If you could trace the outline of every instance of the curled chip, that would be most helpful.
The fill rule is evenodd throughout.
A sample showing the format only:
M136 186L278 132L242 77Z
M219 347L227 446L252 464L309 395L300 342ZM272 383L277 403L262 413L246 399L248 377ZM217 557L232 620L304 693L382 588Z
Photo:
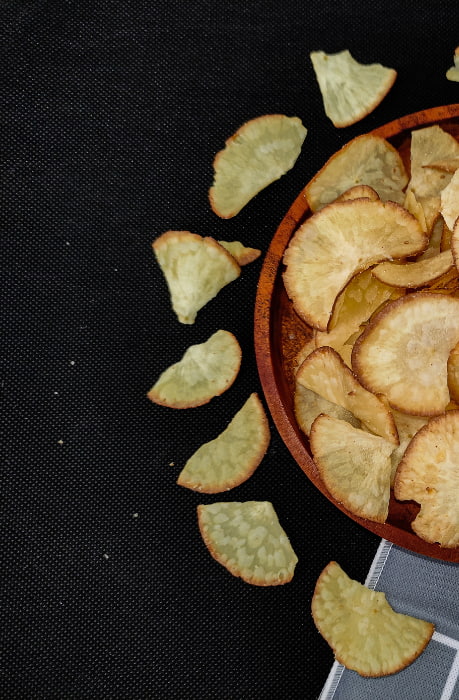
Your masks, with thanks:
M387 262L376 265L372 270L372 274L383 283L391 286L403 288L417 288L425 286L442 276L454 268L454 262L451 250L445 250L437 255L424 258L414 262L399 263L391 262Z
M402 160L398 152L387 140L372 134L365 134L355 138L345 145L329 159L305 188L305 195L309 206L314 213L356 185L366 185L375 190L380 199L403 203L405 198L403 190L409 180Z
M372 392L385 394L391 406L397 410L415 415L435 415L443 412L450 401L447 378L447 363L450 352L459 341L459 298L422 291L410 294L390 303L372 319L365 330L355 343L352 355L352 365L361 383Z
M383 523L387 520L390 495L391 463L391 454L395 446L383 438L354 427L345 421L322 414L313 423L310 432L310 442L312 454L323 482L330 493L337 502L341 503L353 514L372 521Z
M243 266L252 262L258 258L261 254L261 250L244 246L240 241L219 241L220 244L234 257L239 265Z
M254 392L233 418L225 430L215 439L202 445L187 462L176 483L187 488L205 493L216 493L233 488L248 479L256 469L265 454L269 444L270 436L268 421L259 397Z
M352 372L336 351L329 347L324 346L315 350L304 361L296 373L296 382L306 388L351 412L362 424L366 429L384 438L395 445L399 444L397 432L392 414L386 403L379 397L364 388L358 381Z
M213 211L219 216L226 219L234 216L259 192L267 186L278 179L293 167L300 153L307 131L299 118L276 114L260 116L247 122L233 135L226 141L225 148L218 153L214 160L214 180L209 192L210 203Z
M332 561L323 570L316 584L311 605L313 618L317 629L331 647L338 661L346 667L365 677L378 677L393 674L408 666L423 652L433 635L434 627L432 623L397 612L389 604L384 593L370 589L349 577L336 562Z
M395 497L400 500L414 500L422 507L411 525L413 530L423 539L432 543L439 543L442 547L453 548L459 546L459 511L457 501L459 489L459 410L452 410L432 419L415 434L398 467L395 479L394 490Z
M152 245L158 262L166 279L171 298L172 306L180 322L186 324L193 324L198 311L213 298L225 285L234 280L240 275L240 266L232 255L222 246L210 237L204 237L185 231L168 231L155 240Z
M322 96L326 113L335 126L340 128L349 126L361 120L375 109L385 97L393 85L398 73L393 69L385 67L378 63L364 65L356 61L347 49L334 54L327 54L322 51L311 52L310 56Z
M299 316L311 326L323 331L327 330L336 298L353 276L378 262L412 255L425 249L428 240L417 219L401 206L393 202L371 201L364 198L331 204L312 215L295 233L284 254L285 271L283 275L286 290Z
M148 393L148 398L155 403L166 406L179 409L194 407L208 403L212 398L221 394L231 386L239 371L241 360L241 349L237 340L233 334L224 330L217 330L206 342L188 347L181 360L167 368L160 376Z
M248 583L261 586L278 585L287 583L293 578L295 566L298 560L286 534L280 524L276 513L271 503L266 501L249 501L245 502L224 502L198 506L198 522L202 537L212 556L235 576L239 577Z

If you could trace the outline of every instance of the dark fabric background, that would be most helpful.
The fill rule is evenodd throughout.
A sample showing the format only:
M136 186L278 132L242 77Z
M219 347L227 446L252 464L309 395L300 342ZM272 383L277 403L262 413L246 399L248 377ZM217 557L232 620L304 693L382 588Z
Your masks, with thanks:
M0 698L42 700L179 698L233 700L317 698L334 657L314 628L310 613L310 599L317 576L330 559L336 559L350 575L363 581L379 541L335 509L306 479L271 424L272 442L263 463L248 482L222 497L226 500L271 500L300 560L293 581L284 587L255 588L233 577L210 557L201 540L196 523L196 504L218 500L179 488L174 482L189 455L202 443L218 435L251 391L261 391L253 351L253 307L262 257L201 311L194 326L181 326L171 311L166 285L151 251L151 242L166 229L182 229L244 243L266 250L280 220L299 191L330 155L352 137L409 112L459 101L459 85L444 79L459 38L455 0L375 3L311 0L208 2L179 0L86 1L4 0L0 9L0 197L2 302L0 306L1 388L1 516ZM233 220L218 220L207 203L214 154L244 121L274 111L299 116L310 131L294 170L262 192ZM190 344L201 342L220 327L234 332L243 349L242 371L230 390L204 407L180 412L150 404L145 395L162 370L180 357ZM397 82L382 104L362 122L340 131L326 118L309 58L310 50L337 51L346 48L361 62L380 62L399 71Z

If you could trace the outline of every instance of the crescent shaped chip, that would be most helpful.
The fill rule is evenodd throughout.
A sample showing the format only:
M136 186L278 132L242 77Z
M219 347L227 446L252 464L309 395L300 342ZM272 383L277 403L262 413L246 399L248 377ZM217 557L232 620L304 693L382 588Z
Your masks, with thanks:
M240 267L232 255L222 246L210 237L204 237L185 231L168 231L156 239L152 245L158 263L166 279L171 299L172 307L181 323L188 324L193 324L199 310L215 297L222 288L240 275Z
M323 331L327 330L336 298L353 276L379 262L413 255L424 250L428 242L427 236L422 230L417 219L401 206L393 202L370 201L363 198L344 202L333 203L314 214L296 231L284 254L285 269L283 277L286 290L299 316L311 326Z
M240 241L219 241L219 242L236 260L239 265L243 266L252 262L258 258L261 254L261 250L244 246Z
M428 423L415 434L398 467L395 479L394 494L398 500L415 500L421 507L411 526L417 535L428 542L441 544L440 546L450 548L459 546L459 513L457 497L459 490L459 410L451 410L437 417L430 419Z
M264 586L285 584L293 578L297 557L271 503L267 501L249 501L245 502L224 502L198 506L198 523L202 537L211 555L232 574L253 585Z
M387 518L390 498L391 456L394 445L383 438L354 427L345 421L322 414L315 419L310 431L310 445L314 460L324 484L329 492L337 502L342 503L352 514L375 522L384 523Z
M362 64L355 60L348 49L334 54L328 54L322 51L311 52L310 56L322 96L326 114L337 128L341 128L349 126L361 120L375 109L385 97L393 85L397 76L397 72L378 63L368 64Z
M199 406L209 402L212 398L221 394L232 385L240 369L241 357L241 347L233 334L224 330L218 330L203 343L189 346L180 361L168 367L160 376L147 395L152 402L173 408L181 409Z
M427 416L442 413L450 401L447 378L447 363L450 352L459 341L459 298L422 291L409 294L389 304L371 320L366 329L356 341L352 354L352 365L360 381L368 390L385 395L392 407L402 412Z
M435 628L432 623L404 614L396 612L389 604L384 593L372 590L350 578L336 562L332 561L322 571L317 581L311 603L312 614L317 629L331 647L337 660L346 667L365 677L380 677L396 673L411 664L424 650L432 637Z
M379 397L364 388L337 352L330 347L325 346L315 350L304 361L296 373L296 383L314 392L328 401L342 407L353 414L367 430L384 438L395 445L399 444L397 431L392 413L385 402Z
M306 187L304 192L309 206L312 212L317 211L356 185L366 185L375 190L380 199L395 201L402 204L405 199L404 188L409 180L402 160L398 152L387 140L372 134L366 134L354 138L346 144L328 160Z
M372 274L382 282L393 287L408 288L418 288L423 287L436 280L454 268L454 262L452 253L449 249L434 256L424 258L414 262L397 263L393 262L387 262L376 265L372 270Z
M177 480L178 485L197 491L205 493L216 493L231 489L241 484L251 476L262 460L267 450L270 439L269 424L262 404L257 394L253 393L235 415L224 431L213 440L202 445L190 458L185 465Z
M252 119L244 124L226 141L225 148L218 152L214 160L214 180L209 192L209 198L212 210L219 216L226 219L234 216L257 194L267 186L278 179L293 167L300 153L307 131L299 118L276 114L271 114Z

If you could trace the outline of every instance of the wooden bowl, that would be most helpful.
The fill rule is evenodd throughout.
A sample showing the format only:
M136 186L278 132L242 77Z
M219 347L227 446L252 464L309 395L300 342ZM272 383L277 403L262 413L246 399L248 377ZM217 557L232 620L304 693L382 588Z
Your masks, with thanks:
M297 424L293 408L293 377L291 367L293 359L312 331L297 316L285 291L282 279L282 258L290 239L297 228L311 214L303 190L293 203L280 225L267 252L260 276L255 308L255 347L258 369L266 401L279 433L294 458L310 480L325 496L349 517L377 535L414 552L447 561L459 562L459 548L450 549L426 542L417 536L410 527L420 507L415 503L398 502L391 496L388 519L385 525L369 521L352 514L332 497L324 486L310 452L308 440ZM411 130L435 124L459 138L459 103L431 109L408 115L385 125L371 132L387 139L396 147L407 166L409 162Z

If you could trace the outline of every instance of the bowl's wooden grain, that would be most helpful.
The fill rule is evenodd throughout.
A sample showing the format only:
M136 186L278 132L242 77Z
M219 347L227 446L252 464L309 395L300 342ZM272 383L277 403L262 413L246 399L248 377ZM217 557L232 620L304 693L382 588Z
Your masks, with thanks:
M259 281L255 307L255 347L258 369L266 401L279 433L296 461L308 477L325 496L352 519L377 535L417 553L448 561L459 562L459 548L449 549L425 542L413 532L410 524L420 508L414 503L399 503L392 496L387 523L380 524L365 520L350 513L329 494L321 480L311 455L307 438L298 427L293 410L293 379L291 371L291 361L310 334L309 328L297 317L286 294L282 280L282 257L291 237L299 225L311 214L302 190L282 221L266 254ZM427 110L402 117L372 131L389 140L397 149L408 167L409 163L410 135L413 129L437 124L459 138L459 103Z

